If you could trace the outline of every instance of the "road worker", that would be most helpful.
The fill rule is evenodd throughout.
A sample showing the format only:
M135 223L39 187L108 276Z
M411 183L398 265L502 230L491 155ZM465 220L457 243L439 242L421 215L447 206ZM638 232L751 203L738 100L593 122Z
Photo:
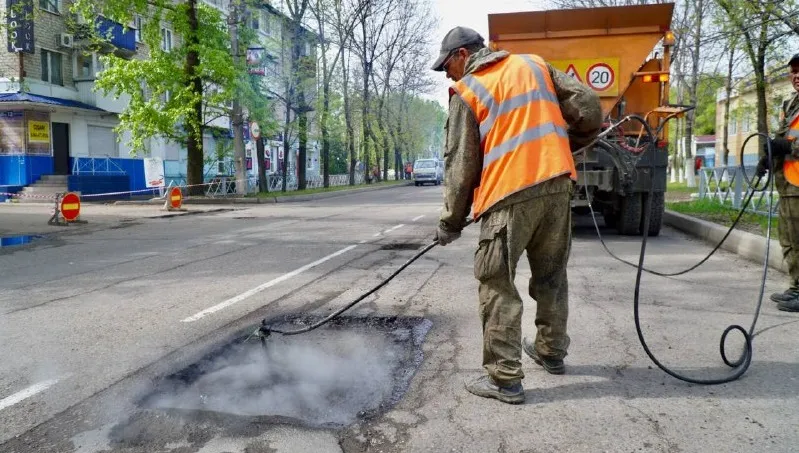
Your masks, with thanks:
M468 392L508 403L523 403L521 355L522 350L547 371L555 375L565 373L564 361L570 341L567 332L568 302L567 266L571 243L571 197L577 173L571 152L591 142L600 131L602 116L599 98L593 91L534 55L515 55L486 48L483 38L474 30L457 26L444 36L439 56L431 69L443 72L455 83L449 90L449 112L446 129L444 206L436 233L439 244L446 245L459 237L471 208L474 219L481 222L478 248L475 255L474 274L479 283L479 309L483 332L483 366L487 374L465 385ZM525 250L532 272L528 293L537 303L535 340L521 337L522 300L514 285L516 266Z
M772 294L771 299L778 304L779 310L795 312L799 310L799 54L795 54L788 63L790 81L795 92L783 102L780 117L780 126L774 138L770 140L772 153L775 183L779 196L779 239L784 258L787 262L790 280L789 288L783 292ZM758 173L763 175L768 165L764 148L762 157L758 165Z

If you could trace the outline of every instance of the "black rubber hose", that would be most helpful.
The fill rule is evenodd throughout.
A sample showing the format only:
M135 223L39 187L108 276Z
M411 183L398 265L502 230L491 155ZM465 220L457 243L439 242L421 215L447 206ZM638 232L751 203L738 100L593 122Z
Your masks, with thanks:
M406 268L437 245L439 244L437 239L419 251L389 276L367 292L363 294L353 301L318 322L308 326L294 330L285 330L268 327L266 319L263 320L261 326L258 331L259 336L263 339L274 333L290 336L308 332L316 329L326 324L336 318L374 293L389 283ZM464 224L464 228L474 222L470 219Z
M764 263L764 270L756 312L749 331L738 325L732 325L727 327L722 334L719 345L721 357L725 364L733 368L732 372L724 377L712 379L700 379L680 374L662 364L654 355L648 347L641 328L640 319L640 290L642 273L645 271L644 264L649 225L651 216L651 202L654 189L654 176L648 192L647 202L644 208L644 223L642 229L642 240L637 269L633 303L634 307L634 319L638 338L645 352L652 362L663 371L676 379L695 384L712 385L726 383L736 380L742 376L751 364L753 332L760 312L768 267L772 198L773 200L773 173L770 143L767 142L767 153L769 161L769 180L772 186L772 190L769 195L769 220L767 230L767 248ZM725 346L728 334L734 330L738 331L744 336L745 346L740 358L734 362L728 359ZM640 122L645 129L650 139L649 152L656 152L656 135L644 118L637 115L630 115L621 121L634 120ZM751 194L747 198L735 222L722 240L705 259L693 267L686 270L672 275L677 275L691 271L706 261L721 245L726 239L741 217L751 199ZM593 221L603 246L610 255L618 260L628 264L630 263L617 257L610 251L602 238L591 203L589 190L586 185L586 193ZM748 140L757 135L768 137L763 134L758 133L748 136L742 147L740 159L741 165L741 171L745 174L743 166L743 150ZM650 169L653 176L655 171L654 159L650 159ZM667 274L648 271L656 275L669 275Z

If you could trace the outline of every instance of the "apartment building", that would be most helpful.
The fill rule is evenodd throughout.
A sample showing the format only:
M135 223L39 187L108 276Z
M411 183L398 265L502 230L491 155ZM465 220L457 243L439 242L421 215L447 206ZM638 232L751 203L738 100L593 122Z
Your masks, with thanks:
M742 81L732 92L729 100L730 110L728 125L728 133L729 165L740 165L739 156L741 148L749 135L757 132L757 97L753 81ZM778 126L779 114L783 100L794 93L789 80L787 69L783 69L771 77L767 83L767 100L769 133L773 132ZM723 165L724 160L723 139L725 106L728 101L725 97L725 91L722 87L717 93L716 108L716 128L715 161L717 166ZM747 144L743 156L745 165L756 165L758 160L758 138L752 138Z
M118 137L114 129L129 100L124 95L118 99L94 91L96 76L102 69L99 54L111 52L124 58L147 58L149 52L139 33L144 17L136 17L127 27L103 17L97 17L92 25L110 40L103 48L89 50L87 40L81 39L74 26L68 26L70 0L9 0L8 5L22 4L35 13L27 24L23 21L11 32L1 35L9 51L0 53L0 192L15 192L36 182L44 175L78 176L92 174L125 175L126 187L115 187L121 190L138 190L148 187L144 177L144 159L148 157L162 158L166 175L180 182L185 175L187 151L181 145L156 138L149 141L144 155L132 156L126 145L128 133ZM249 18L251 27L258 29L266 48L286 49L286 17L266 3ZM230 168L214 162L218 141L231 141L232 135L229 117L213 120L210 127L218 133L207 133L204 139L207 179ZM282 161L282 134L268 138L269 168L277 170L275 163ZM166 51L180 45L180 38L167 23L161 26L161 45ZM210 5L227 12L227 0L204 0ZM256 155L254 143L247 134L246 148L250 159ZM276 65L288 64L282 52L275 52ZM318 153L308 152L311 159L307 165L318 164ZM257 174L257 163L251 166L251 174ZM309 151L316 149L315 144L309 144ZM0 5L5 17L5 5Z

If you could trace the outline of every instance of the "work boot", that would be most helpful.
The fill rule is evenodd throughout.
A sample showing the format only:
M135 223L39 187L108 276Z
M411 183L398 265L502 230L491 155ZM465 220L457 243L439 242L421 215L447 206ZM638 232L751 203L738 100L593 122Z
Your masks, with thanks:
M778 303L784 302L788 302L795 299L799 297L799 288L795 286L791 286L790 288L781 293L773 293L770 297L771 300Z
M799 312L799 294L792 299L783 300L778 302L777 308L782 311L793 312Z
M534 341L527 337L525 337L522 342L522 347L525 353L537 364L543 367L549 374L560 375L565 374L565 365L563 359L557 359L542 357L536 352Z
M489 375L484 375L465 385L467 391L475 395L487 398L494 398L500 401L511 404L519 404L525 402L525 393L521 381L509 386L499 386Z

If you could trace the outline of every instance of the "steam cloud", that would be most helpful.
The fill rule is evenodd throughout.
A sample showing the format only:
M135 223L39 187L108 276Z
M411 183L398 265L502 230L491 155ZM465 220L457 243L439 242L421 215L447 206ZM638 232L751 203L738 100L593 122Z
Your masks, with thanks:
M393 378L399 355L403 353L401 345L380 334L336 332L334 336L328 334L275 338L266 350L257 343L242 344L232 349L230 353L217 358L203 367L204 374L189 385L182 384L156 401L155 407L213 411L247 416L268 415L298 418L314 424L330 423L345 425L354 421L360 412L377 408L382 401L390 398L393 388Z

